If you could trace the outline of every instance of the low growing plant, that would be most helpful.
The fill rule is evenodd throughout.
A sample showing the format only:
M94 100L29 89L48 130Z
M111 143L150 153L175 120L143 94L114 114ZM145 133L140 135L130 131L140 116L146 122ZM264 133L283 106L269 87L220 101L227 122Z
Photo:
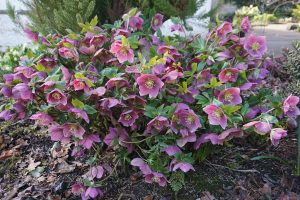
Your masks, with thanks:
M151 20L141 18L141 13L134 9L112 25L108 23L98 28L96 18L89 23L82 24L81 34L71 32L67 36L51 35L45 38L26 29L27 34L36 42L45 53L35 59L32 63L15 68L14 73L4 75L1 93L10 101L1 107L0 117L6 120L30 118L40 125L48 127L48 131L53 141L73 144L72 157L90 156L87 162L90 167L87 171L72 187L72 193L80 195L84 200L104 195L103 184L112 173L121 165L130 164L138 169L148 183L156 183L163 187L169 185L176 191L183 187L185 174L196 169L192 166L204 156L203 151L210 151L206 146L222 145L234 138L246 137L251 134L257 134L274 145L278 145L280 139L287 135L286 127L288 119L293 119L300 113L296 105L300 99L292 95L285 99L279 95L274 95L271 90L263 88L270 64L270 60L266 55L266 38L249 33L250 24L248 19L244 19L241 25L235 29L229 21L214 29L204 38L197 36L190 38L162 36L160 29L163 19L162 14L156 14ZM246 33L246 38L240 38L238 34L241 30Z

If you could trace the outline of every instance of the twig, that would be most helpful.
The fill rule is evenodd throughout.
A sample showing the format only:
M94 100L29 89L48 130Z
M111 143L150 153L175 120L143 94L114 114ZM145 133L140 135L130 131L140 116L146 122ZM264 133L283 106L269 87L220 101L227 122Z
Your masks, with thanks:
M234 171L238 172L247 173L261 173L257 170L253 169L245 170L241 170L235 169L228 167L216 164L215 164L208 162L208 164L212 166L219 167Z

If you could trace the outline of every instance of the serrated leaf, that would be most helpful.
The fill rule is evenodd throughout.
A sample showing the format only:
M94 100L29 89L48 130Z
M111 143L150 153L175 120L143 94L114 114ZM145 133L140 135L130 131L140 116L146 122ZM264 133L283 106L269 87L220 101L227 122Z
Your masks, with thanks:
M91 106L87 105L84 105L83 109L88 113L86 114L90 114L91 115L97 113L97 110Z
M72 99L72 105L77 108L83 109L85 105L84 104L83 102L77 99Z

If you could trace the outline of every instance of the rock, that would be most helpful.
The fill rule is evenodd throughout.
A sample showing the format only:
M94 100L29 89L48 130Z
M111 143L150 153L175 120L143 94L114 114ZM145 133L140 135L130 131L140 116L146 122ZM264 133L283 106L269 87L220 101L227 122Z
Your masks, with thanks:
M297 30L299 28L299 24L292 24L286 27L288 28L286 29L291 30Z

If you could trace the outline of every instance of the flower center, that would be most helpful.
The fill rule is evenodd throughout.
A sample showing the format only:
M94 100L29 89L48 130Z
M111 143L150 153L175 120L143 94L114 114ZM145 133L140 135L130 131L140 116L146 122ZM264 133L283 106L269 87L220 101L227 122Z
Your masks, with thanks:
M56 100L60 100L62 97L60 93L56 92L55 91L52 95L52 97Z
M72 132L76 132L77 128L76 125L71 125L70 130Z
M126 114L124 117L125 120L128 121L132 118L130 114Z
M192 115L188 115L187 120L186 118L186 123L189 124L193 124L195 120L194 116Z
M227 101L228 101L232 100L233 96L229 93L225 93L224 95L224 99Z
M232 73L231 71L226 71L225 74L226 77L231 77Z
M257 43L252 44L252 48L251 46L252 50L256 51L260 48L260 44L256 42Z
M221 115L223 115L221 110L216 110L214 114L215 117L219 119L223 116Z
M154 25L158 25L159 24L159 20L158 19L154 19L154 23L153 21Z
M128 54L128 48L125 46L121 47L121 50L120 50L122 54Z
M158 183L159 182L159 178L155 176L152 178L153 181Z
M154 80L150 79L147 79L146 83L145 81L145 85L148 89L152 89L155 85L155 84Z

